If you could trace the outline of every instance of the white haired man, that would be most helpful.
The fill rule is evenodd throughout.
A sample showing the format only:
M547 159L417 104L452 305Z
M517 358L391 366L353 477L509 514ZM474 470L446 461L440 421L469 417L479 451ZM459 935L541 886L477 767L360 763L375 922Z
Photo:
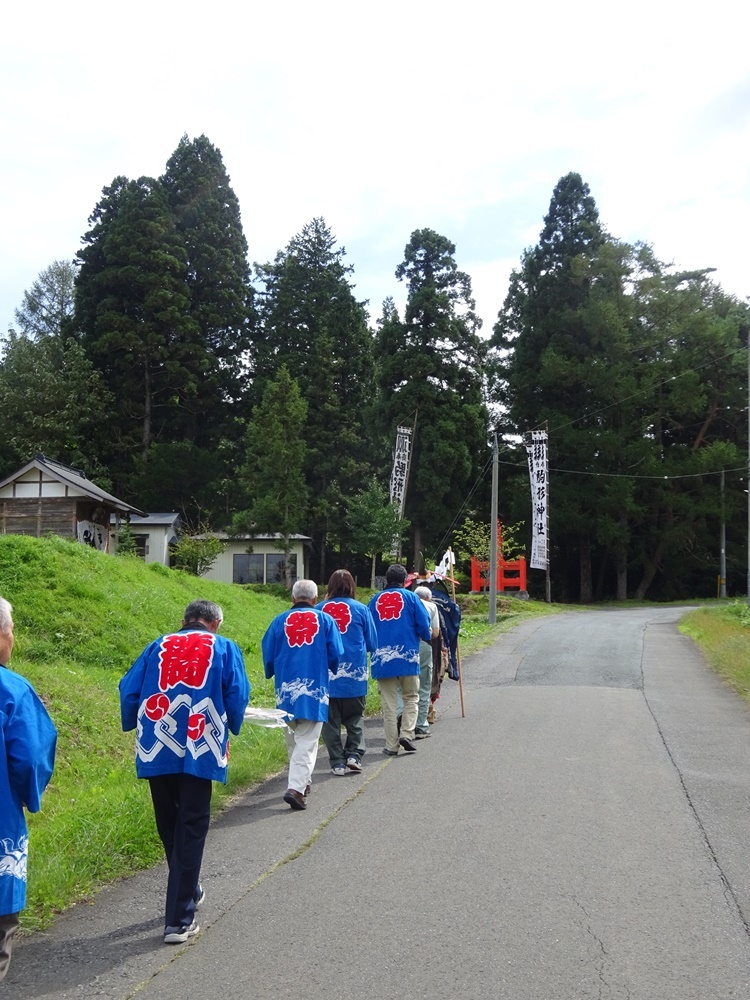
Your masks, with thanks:
M415 730L415 739L422 739L430 737L428 718L433 671L433 644L420 639L419 655L420 661L420 681L417 720ZM426 586L418 586L414 592L423 602L430 616L431 637L434 641L440 634L440 624L437 606L432 600L432 591Z
M328 718L329 694L329 673L336 674L344 650L338 626L331 616L314 607L318 599L317 585L311 580L297 580L292 589L293 607L278 615L272 622L262 639L262 652L266 678L274 678L277 706L288 715L286 736L289 759L288 787L282 799L294 810L306 809L323 724Z
M149 781L158 834L163 844L169 869L165 910L164 943L178 945L199 932L195 911L205 896L199 880L205 841L210 821L212 781L226 782L229 732L239 734L250 692L242 654L236 643L217 634L224 616L219 605L201 598L188 604L180 630L162 636L148 645L119 683L123 731L136 730L136 775Z
M0 596L0 981L5 977L11 960L12 940L19 922L19 914L26 902L28 836L24 810L37 813L41 806L41 797L53 772L57 732L43 704L28 681L7 668L14 643L14 627L11 604Z

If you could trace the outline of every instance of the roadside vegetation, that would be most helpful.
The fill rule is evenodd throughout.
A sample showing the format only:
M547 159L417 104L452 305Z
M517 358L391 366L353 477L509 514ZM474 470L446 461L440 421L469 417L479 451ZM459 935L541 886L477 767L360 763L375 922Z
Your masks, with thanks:
M750 702L750 610L745 603L738 600L729 604L702 607L687 614L680 623L680 630L699 645L711 667L746 701Z
M155 832L147 784L134 778L134 734L121 732L117 684L145 644L169 629L179 627L186 604L197 596L215 600L224 608L223 633L240 644L251 682L253 705L275 705L273 685L263 677L259 643L271 617L290 605L288 599L204 580L157 565L147 565L135 557L115 558L54 536L41 540L23 536L0 537L0 593L13 603L16 637L11 668L29 678L46 704L59 732L56 770L44 798L42 812L29 817L31 833L28 903L22 922L28 927L44 926L55 912L91 894L99 885L161 861L162 849ZM286 751L280 731L245 725L239 737L232 737L228 786L215 785L214 804L219 809L231 794L280 770L286 764Z

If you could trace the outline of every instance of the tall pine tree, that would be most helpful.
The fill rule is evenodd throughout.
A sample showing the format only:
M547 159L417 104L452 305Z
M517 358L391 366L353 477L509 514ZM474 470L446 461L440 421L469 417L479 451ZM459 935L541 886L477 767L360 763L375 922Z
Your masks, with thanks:
M227 430L232 403L241 397L245 378L244 356L250 344L253 309L246 241L242 228L239 203L233 190L219 150L203 135L192 141L185 134L168 162L161 180L178 235L182 241L186 257L190 317L197 324L204 351L205 364L190 438L202 445L212 446Z
M394 440L396 425L417 422L407 494L406 513L413 526L415 564L425 546L435 547L461 508L484 462L487 446L487 413L483 398L484 353L468 275L457 269L454 243L429 228L415 231L406 247L403 261L396 270L396 278L407 282L408 298L403 322L391 299L385 301L376 339L377 410L379 426L388 440Z
M313 539L319 579L326 579L327 548L331 539L338 542L346 531L346 498L360 489L367 475L369 454L367 420L372 381L372 344L364 305L356 299L350 279L352 268L344 264L345 250L337 247L335 238L322 218L313 219L270 264L255 267L263 288L258 294L258 328L251 355L256 399L284 364L298 385L308 408L304 432L306 447L305 474L309 489L310 505L306 524Z
M184 436L185 411L190 412L196 399L205 356L200 344L197 325L190 316L185 251L159 182L146 177L132 182L120 177L105 192L90 220L92 226L78 255L81 264L77 280L73 327L88 356L102 373L115 401L112 442L117 481L129 480L136 465L134 458L146 463L153 443Z
M547 423L550 429L550 453L554 465L591 473L597 465L601 420L581 424L581 418L617 398L612 381L611 361L621 348L616 339L624 332L622 318L592 303L592 288L616 286L626 277L614 245L609 246L590 189L576 172L563 177L555 187L538 244L523 254L520 268L512 273L508 294L494 330L495 370L498 377L498 399L508 416L510 430L519 433ZM581 600L592 600L593 588L591 557L593 512L597 485L586 486L580 479L554 479L551 532L553 542L565 541L559 552L566 567L577 556Z
M716 509L715 487L698 475L731 463L732 440L738 440L735 410L739 400L738 353L741 333L737 304L712 289L704 274L670 275L648 247L621 244L604 233L588 188L577 174L569 174L556 186L538 245L523 254L492 338L496 399L503 407L509 432L519 433L546 423L550 429L552 570L558 596L588 601L609 592L623 600L628 592L628 573L637 578L635 596L644 596L660 571L671 574L671 585L677 589L706 555L711 505Z
M255 407L246 432L245 461L240 470L240 480L246 491L248 507L234 516L233 530L238 533L279 533L281 537L280 549L284 552L285 583L290 588L292 583L290 569L291 535L300 531L304 524L307 506L308 492L304 477L305 443L302 435L308 408L297 383L291 376L286 365L282 365L273 380L267 384L261 402Z

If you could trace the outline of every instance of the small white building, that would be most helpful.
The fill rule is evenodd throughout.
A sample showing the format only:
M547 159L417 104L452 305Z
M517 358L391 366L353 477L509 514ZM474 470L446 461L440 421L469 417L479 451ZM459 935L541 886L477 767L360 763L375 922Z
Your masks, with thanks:
M181 523L180 515L174 511L166 513L149 513L143 516L130 515L129 525L137 546L137 554L148 563L159 563L166 566L170 566L170 556L169 547L177 542L180 533ZM116 531L113 524L113 536Z
M228 583L249 584L284 583L284 553L279 548L281 534L257 536L232 536L222 532L213 532L214 536L225 542L225 549L218 556L209 570L203 574L203 578ZM291 581L307 577L308 555L311 537L295 534L290 536L291 548Z

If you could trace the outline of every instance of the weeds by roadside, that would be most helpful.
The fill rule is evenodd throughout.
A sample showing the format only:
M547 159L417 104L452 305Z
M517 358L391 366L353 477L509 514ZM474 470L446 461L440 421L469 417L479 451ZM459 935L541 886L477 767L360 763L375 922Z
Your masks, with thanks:
M680 623L680 630L699 645L711 667L736 691L746 700L750 702L750 611L744 603L737 601L730 604L700 608L687 614Z

